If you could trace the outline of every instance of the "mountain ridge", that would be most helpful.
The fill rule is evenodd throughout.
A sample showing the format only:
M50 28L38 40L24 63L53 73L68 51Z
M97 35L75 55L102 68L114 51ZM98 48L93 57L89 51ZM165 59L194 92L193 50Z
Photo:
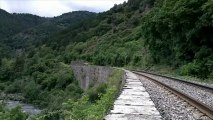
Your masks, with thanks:
M47 18L41 18L46 20L45 21L34 26L24 28L24 29L19 30L19 32L15 32L8 35L10 36L5 38L2 36L0 39L1 43L13 49L28 49L28 47L33 46L36 44L37 44L43 39L47 37L51 34L53 34L66 28L74 25L88 19L88 20L94 17L95 15L96 14L91 12L85 11L73 11L75 12L71 12L63 14L57 17ZM32 16L29 14L10 14L5 11L5 13L12 17L13 19L17 17L15 16L22 16L20 15L28 16ZM11 25L6 27L8 28L6 29L10 29L10 26L12 27L14 25ZM4 27L2 28L0 28L0 30L5 30ZM3 22L0 24L4 24L4 20ZM4 35L8 36L7 34ZM8 24L10 22L9 20Z
M1 25L0 32L0 37L1 39L7 37L8 37L22 31L22 30L27 29L31 27L33 27L44 22L45 22L45 18L40 17L35 15L27 14L11 14L6 11L1 9L0 12L1 10L0 19L0 27ZM25 24L26 23L28 24Z

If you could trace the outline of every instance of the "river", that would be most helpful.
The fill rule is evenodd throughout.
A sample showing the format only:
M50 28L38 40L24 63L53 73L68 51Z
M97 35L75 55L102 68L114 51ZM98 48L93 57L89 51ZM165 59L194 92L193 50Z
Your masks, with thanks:
M40 113L42 112L40 111L43 111L38 108L30 104L23 103L19 101L7 100L3 102L7 103L6 104L6 107L10 109L17 107L19 104L21 107L23 112L25 112L29 114L30 116L31 117L32 117Z

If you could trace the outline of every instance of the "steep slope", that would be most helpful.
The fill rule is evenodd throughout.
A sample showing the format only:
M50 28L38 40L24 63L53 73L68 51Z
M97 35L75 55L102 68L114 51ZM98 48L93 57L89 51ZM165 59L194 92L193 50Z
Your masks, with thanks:
M186 1L182 0L172 0L170 1L166 0L162 1L158 1L155 6L144 18L141 32L146 43L146 46L148 46L154 62L154 64L166 64L175 68L180 68L179 71L181 75L189 75L196 76L202 78L213 78L213 34L213 21L212 17L213 11L213 0L199 0L201 1L193 0Z
M138 1L129 0L128 3L124 2L124 4L119 5L115 5L112 9L104 13L99 14L95 20L87 22L85 22L74 27L71 27L53 36L46 40L45 44L55 50L59 50L66 51L62 53L64 56L64 60L67 64L72 60L83 59L95 64L104 65L122 66L129 65L139 66L146 65L146 59L149 59L149 54L142 55L146 50L143 46L143 41L141 37L141 24L142 18L145 12L150 9L153 5L154 0L147 0L143 1L137 0Z
M59 50L66 51L64 55L64 61L68 63L72 60L83 59L92 63L102 65L125 66L136 66L142 68L147 68L158 65L167 66L177 70L177 72L183 75L190 75L205 78L212 77L213 66L212 41L213 26L211 18L212 12L212 1L204 0L200 1L192 0L186 2L180 1L170 1L164 0L157 2L153 0L129 0L128 2L121 5L116 5L110 10L104 13L99 14L95 20L80 25L73 28L72 27L49 38L45 44L51 47L55 50ZM150 9L153 5L155 6L151 9Z

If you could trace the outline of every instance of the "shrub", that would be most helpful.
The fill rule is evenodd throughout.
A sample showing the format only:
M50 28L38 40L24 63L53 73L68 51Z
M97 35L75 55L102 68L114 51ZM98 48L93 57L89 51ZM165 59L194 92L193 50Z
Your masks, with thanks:
M107 84L103 83L104 84L101 84L92 88L87 91L87 92L89 99L90 102L95 102L100 99L100 94L104 94L106 92Z
M180 74L183 75L194 75L198 74L199 70L199 66L193 63L189 63L185 65L183 65L180 69Z

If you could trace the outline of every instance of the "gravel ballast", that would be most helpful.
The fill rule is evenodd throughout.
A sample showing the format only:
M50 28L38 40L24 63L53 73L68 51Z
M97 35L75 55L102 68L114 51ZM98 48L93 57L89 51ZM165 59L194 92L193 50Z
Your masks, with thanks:
M142 74L157 80L166 84L184 93L201 102L211 107L212 109L213 107L213 92L203 88L187 84L188 83L178 82L180 81L170 80L170 79L157 76L148 74L146 73L140 73Z
M205 120L211 120L210 118L206 116L194 107L190 105L189 104L173 94L161 87L149 80L141 76L139 76L140 79L143 85L146 89L159 112L164 120L171 120L169 119L176 120L198 120L196 119Z

